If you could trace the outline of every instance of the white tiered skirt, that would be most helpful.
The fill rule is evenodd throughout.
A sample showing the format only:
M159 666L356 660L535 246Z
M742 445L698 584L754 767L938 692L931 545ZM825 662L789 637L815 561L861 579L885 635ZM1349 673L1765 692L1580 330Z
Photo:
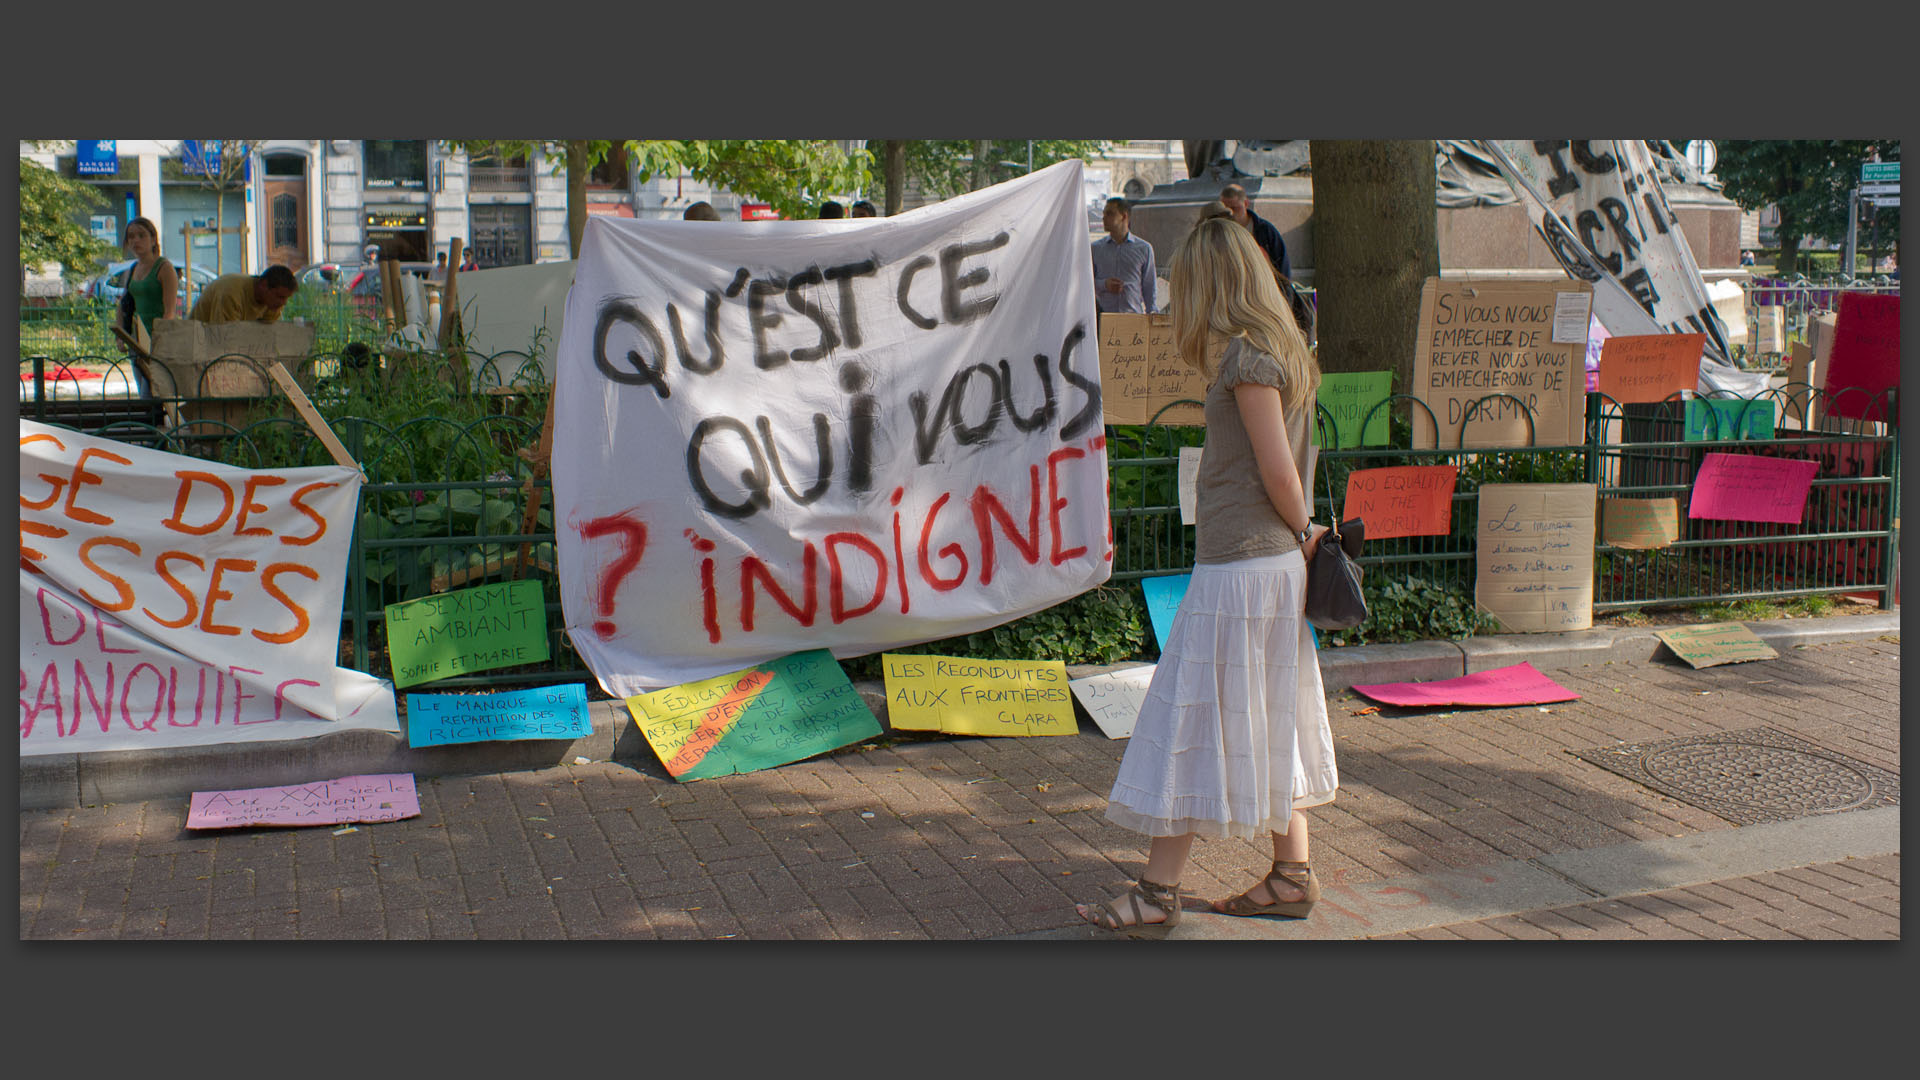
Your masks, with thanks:
M1333 802L1337 777L1324 691L1310 629L1303 614L1306 573L1304 558L1298 550L1277 556L1195 566L1119 769L1106 816L1117 824L1149 836L1261 837L1288 829L1291 811Z

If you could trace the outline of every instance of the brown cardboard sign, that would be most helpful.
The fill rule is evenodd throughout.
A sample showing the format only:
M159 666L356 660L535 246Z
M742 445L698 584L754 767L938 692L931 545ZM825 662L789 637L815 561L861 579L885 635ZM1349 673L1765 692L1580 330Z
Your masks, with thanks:
M1665 548L1679 539L1679 511L1677 499L1670 497L1653 499L1631 499L1611 498L1602 500L1602 530L1603 542L1616 548L1645 550Z
M1157 314L1101 313L1099 325L1099 351L1105 424L1144 424L1152 422L1170 426L1203 426L1204 412L1199 404L1168 405L1178 401L1204 402L1209 379L1183 362L1174 346L1171 316Z
M1411 392L1432 410L1411 409L1413 448L1577 445L1585 427L1585 342L1554 342L1555 314L1562 297L1591 296L1591 284L1579 281L1541 282L1451 281L1429 276L1423 288ZM1533 413L1532 435L1529 439L1528 409ZM1506 395L1474 405L1492 394Z
M1479 489L1475 594L1476 604L1500 622L1509 633L1553 632L1591 628L1597 487L1593 484L1486 484Z
M1778 653L1744 624L1735 622L1692 625L1657 631L1656 635L1678 657L1696 669L1725 664L1777 658Z

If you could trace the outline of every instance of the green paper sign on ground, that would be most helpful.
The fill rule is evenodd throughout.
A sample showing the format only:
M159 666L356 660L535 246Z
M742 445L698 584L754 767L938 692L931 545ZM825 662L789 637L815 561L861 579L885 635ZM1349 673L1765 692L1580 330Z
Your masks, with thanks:
M1712 399L1692 398L1686 402L1685 441L1709 441L1720 439L1770 440L1775 437L1775 408L1772 401L1757 399Z
M543 585L538 581L526 580L491 584L387 606L385 612L388 648L396 688L489 669L545 661L550 655Z
M1739 623L1715 623L1676 627L1656 631L1656 635L1678 657L1696 669L1724 664L1777 658L1778 653L1746 625Z
M1327 408L1333 416L1338 434L1340 450L1360 446L1382 446L1388 443L1388 409L1373 411L1375 406L1387 400L1391 393L1392 371L1324 373L1318 393L1319 404ZM1366 424L1364 436L1360 428L1364 420Z
M827 649L792 654L751 668L627 698L625 702L640 731L675 780L687 781L759 770L797 761L882 734L878 720Z

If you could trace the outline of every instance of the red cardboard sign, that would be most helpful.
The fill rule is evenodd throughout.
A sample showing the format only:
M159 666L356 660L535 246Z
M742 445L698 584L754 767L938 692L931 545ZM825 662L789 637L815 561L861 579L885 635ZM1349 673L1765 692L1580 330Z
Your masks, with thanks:
M1602 345L1597 389L1620 404L1660 402L1679 390L1695 390L1699 380L1699 367L1707 336L1702 333L1611 336Z
M1819 464L1811 460L1711 452L1706 454L1694 482L1687 515L1692 518L1795 524L1801 522L1810 486Z
M1435 466L1404 466L1359 470L1349 474L1345 499L1339 514L1344 519L1364 519L1367 539L1447 534L1451 527L1451 502L1458 474L1457 465Z
M1887 419L1885 391L1899 386L1900 297L1843 292L1840 297L1837 324L1831 352L1826 362L1826 415L1877 421Z

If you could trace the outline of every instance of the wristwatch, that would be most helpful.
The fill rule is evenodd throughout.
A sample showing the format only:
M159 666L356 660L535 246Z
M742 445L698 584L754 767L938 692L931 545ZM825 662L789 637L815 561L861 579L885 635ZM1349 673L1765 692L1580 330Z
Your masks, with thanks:
M1295 534L1297 542L1303 547L1309 541L1311 534L1311 521L1307 528L1301 530Z

